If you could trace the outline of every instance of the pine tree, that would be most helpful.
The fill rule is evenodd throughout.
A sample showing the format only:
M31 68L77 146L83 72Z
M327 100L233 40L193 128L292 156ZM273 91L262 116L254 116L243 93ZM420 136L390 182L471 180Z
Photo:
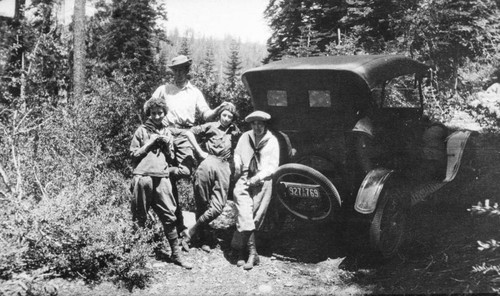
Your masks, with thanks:
M242 68L241 64L241 60L239 52L240 46L239 42L236 42L236 40L233 40L230 46L230 51L229 60L227 63L225 68L226 70L224 73L226 77L227 85L229 89L235 89L236 85L240 80L240 73Z
M300 56L317 55L317 52L324 52L328 45L338 40L337 32L339 28L342 29L340 19L345 16L346 8L345 1L339 0L301 0L279 1L274 0L270 2L264 13L269 22L273 32L271 37L268 41L268 47L269 55L264 62L280 59L285 55L290 55L299 54ZM299 50L296 53L292 48Z
M198 86L203 93L206 99L210 106L216 106L220 104L222 100L220 91L219 82L217 76L215 72L215 60L213 46L213 42L208 42L205 52L204 58L196 69L195 68L193 82Z
M191 52L188 40L188 39L187 35L186 37L183 37L181 42L180 49L178 54L180 55L191 56Z
M91 26L88 31L88 65L94 75L111 77L115 71L121 73L129 80L129 85L134 88L132 92L143 100L150 96L151 90L159 84L159 74L163 73L158 58L162 56L156 54L161 40L166 40L165 36L157 26L157 19L166 19L166 15L162 5L157 5L156 1L114 0L109 5L107 0L101 0L96 5L98 11L91 19ZM138 106L143 104L138 102Z
M200 63L199 69L197 72L202 76L204 80L208 82L209 81L215 82L216 81L215 72L215 59L214 55L213 44L209 43L206 48L204 60Z

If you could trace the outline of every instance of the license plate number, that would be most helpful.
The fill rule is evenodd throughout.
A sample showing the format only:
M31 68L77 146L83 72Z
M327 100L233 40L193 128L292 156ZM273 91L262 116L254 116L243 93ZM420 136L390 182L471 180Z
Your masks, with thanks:
M288 195L293 197L312 198L319 198L320 196L319 186L313 186L309 185L309 186L305 185L301 186L293 185L288 185L287 187L287 191Z

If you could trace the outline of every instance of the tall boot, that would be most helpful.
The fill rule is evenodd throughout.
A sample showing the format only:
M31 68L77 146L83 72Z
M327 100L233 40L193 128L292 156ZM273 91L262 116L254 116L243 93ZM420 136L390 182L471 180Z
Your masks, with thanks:
M174 225L167 225L163 227L166 227L165 231L167 235L168 242L169 242L172 253L170 258L173 263L187 269L192 269L193 265L185 260L182 256L181 254L181 250L179 244L178 234L176 229Z
M204 252L209 253L211 252L211 244L212 246L211 237L211 233L208 225L203 225L200 230L200 247Z
M260 262L257 252L255 240L255 231L251 231L248 240L248 250L249 254L247 262L244 264L243 269L246 270L250 270L255 266L253 265L258 265Z
M238 268L242 266L245 265L247 256L247 247L249 239L250 233L251 232L245 231L244 231L240 233L241 239L241 247L238 252L238 260L236 264Z

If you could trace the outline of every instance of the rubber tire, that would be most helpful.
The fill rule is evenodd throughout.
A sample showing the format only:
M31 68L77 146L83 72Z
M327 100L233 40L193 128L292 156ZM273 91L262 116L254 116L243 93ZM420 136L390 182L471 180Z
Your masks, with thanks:
M402 242L406 227L409 208L403 193L397 189L393 189L387 194L383 194L378 202L370 227L369 233L371 246L377 250L383 258L388 258L392 257L397 253ZM388 245L383 242L387 239L386 235L391 233L384 232L382 228L385 223L387 218L391 219L395 216L391 214L396 210L395 214L397 221L390 221L391 225L397 224L396 233L394 238L390 238L390 244Z
M286 210L295 216L306 221L314 221L323 220L331 217L336 207L339 208L341 205L341 199L337 190L330 180L318 171L306 165L294 163L288 163L278 168L273 177L273 190L276 194L281 205L283 205ZM283 202L276 189L279 180L286 175L297 175L308 178L316 183L328 194L330 207L328 212L326 215L319 217L308 217L297 212L290 208L287 204Z

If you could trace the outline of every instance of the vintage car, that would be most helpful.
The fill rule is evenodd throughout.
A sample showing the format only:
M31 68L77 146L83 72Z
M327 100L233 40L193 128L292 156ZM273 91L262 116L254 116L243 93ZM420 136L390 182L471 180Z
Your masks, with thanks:
M451 132L443 125L430 121L424 114L424 98L421 85L429 73L429 67L408 57L395 55L357 55L353 56L330 56L287 59L267 64L247 71L242 75L242 79L251 96L254 109L268 112L272 117L270 124L282 144L281 165L273 177L275 198L288 213L306 221L327 221L331 223L344 223L345 219L335 219L344 215L367 221L371 245L385 257L393 256L400 246L405 229L406 217L411 207L454 179L459 169L465 145L470 133L466 131ZM430 158L425 155L430 150Z

